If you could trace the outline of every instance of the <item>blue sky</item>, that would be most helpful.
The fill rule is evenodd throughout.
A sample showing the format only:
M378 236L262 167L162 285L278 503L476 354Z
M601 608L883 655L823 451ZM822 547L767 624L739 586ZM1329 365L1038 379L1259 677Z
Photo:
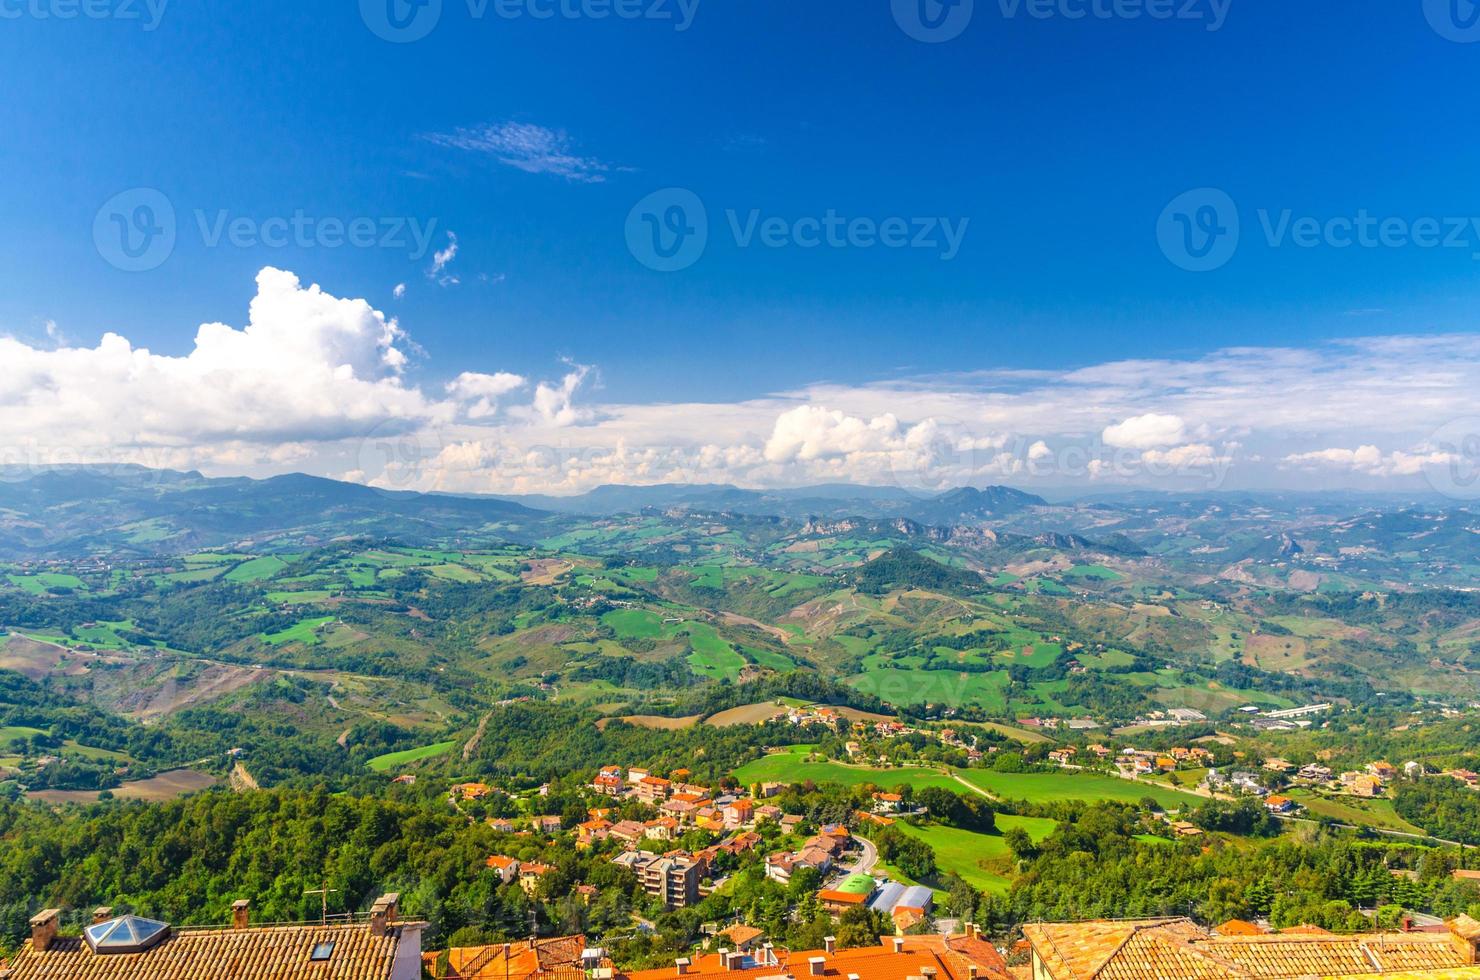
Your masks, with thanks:
M361 298L399 324L397 385L432 394L462 372L518 375L529 395L576 372L592 429L623 405L748 403L785 393L871 389L990 371L981 391L1016 390L1072 370L1147 358L1196 365L1228 348L1292 348L1316 354L1347 338L1450 335L1470 351L1480 254L1480 138L1468 95L1480 51L1464 19L1468 0L1255 3L1238 0L1156 0L1177 16L1128 18L1109 0L1076 20L1091 0L977 0L959 37L933 44L910 37L909 1L864 0L627 1L641 18L590 17L613 0L563 0L577 16L533 17L550 2L446 0L424 39L392 44L372 30L386 0L220 2L89 0L103 17L61 17L81 0L0 0L0 50L9 96L0 103L1 330L34 351L93 347L107 330L169 358L190 355L200 323L246 324L259 270L276 266L336 297ZM663 188L682 188L704 204L709 239L701 258L677 272L654 271L632 254L625 231L635 204ZM93 227L111 198L144 187L175 211L175 247L155 269L122 272L100 254ZM1211 272L1188 272L1160 247L1168 202L1197 187L1224 191L1241 224L1237 251ZM957 229L959 248L800 247L791 236L831 213L878 228L893 219L935 243L943 227ZM391 247L268 247L255 240L274 217L313 219L369 220ZM1403 225L1395 244L1340 248L1325 230L1309 248L1270 239L1285 210L1292 219L1388 218ZM1297 425L1270 434L1281 449L1426 452L1422 436L1451 420L1446 406L1398 434L1352 432L1295 446ZM254 445L315 443L343 435L319 419L240 434ZM907 428L924 420L881 396L850 411L808 395L801 401L866 423L890 412ZM1224 421L1182 416L1189 445L1242 440ZM780 248L738 241L731 226L781 219ZM458 248L437 273L400 221L435 228L432 249ZM244 244L212 243L201 228L240 219ZM1419 247L1424 218L1451 232L1457 247ZM1104 427L1086 420L1065 433L1012 430L1017 439L1094 433ZM162 447L211 442L188 433L155 440ZM1147 413L1178 414L1147 391ZM1106 407L1106 426L1128 418L1121 403ZM151 435L135 429L121 443L151 445Z

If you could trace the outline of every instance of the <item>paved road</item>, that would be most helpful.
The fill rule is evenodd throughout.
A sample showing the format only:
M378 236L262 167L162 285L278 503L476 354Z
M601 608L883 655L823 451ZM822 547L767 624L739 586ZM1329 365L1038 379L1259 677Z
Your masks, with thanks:
M862 846L862 853L847 874L872 874L879 858L877 848L871 841L866 838L854 836Z

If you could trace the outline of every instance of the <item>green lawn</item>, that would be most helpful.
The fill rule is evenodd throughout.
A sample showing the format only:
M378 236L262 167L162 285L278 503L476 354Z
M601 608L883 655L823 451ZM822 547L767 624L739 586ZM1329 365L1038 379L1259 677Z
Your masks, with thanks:
M444 754L457 745L457 741L446 741L422 747L385 754L371 759L366 763L367 767L377 772L383 772L424 759Z
M775 782L792 783L810 780L817 783L833 783L848 786L868 783L891 789L907 783L917 789L932 785L964 793L966 789L950 777L934 769L915 767L881 768L857 767L830 761L813 762L806 759L803 753L783 752L766 756L742 767L735 772L736 778L744 785L759 782Z
M695 673L716 678L736 678L746 665L746 660L710 626L700 623L689 623L690 640L693 651L687 659Z
M316 634L316 630L325 625L334 621L335 617L330 616L302 620L287 629L271 634L264 635L263 639L268 643L275 646L291 643L301 643L307 645L315 645L321 642Z
M911 663L919 664L919 658L900 658L892 661L882 656L873 655L865 658L863 673L844 679L851 686L893 704L939 703L957 706L976 704L988 710L1005 711L1007 707L1004 690L1010 676L1006 670L983 673L968 673L952 670L924 670L913 667Z
M1312 818L1327 817L1346 824L1398 831L1423 835L1425 831L1409 823L1396 813L1390 800L1384 798L1368 799L1349 797L1327 797L1308 789L1296 788L1284 793L1307 809L1303 816Z
M1075 565L1064 573L1065 577L1093 579L1103 581L1114 581L1124 578L1120 573L1103 565L1095 564L1091 565Z
M1036 801L1071 800L1136 802L1147 796L1166 808L1179 809L1198 806L1204 801L1200 797L1161 786L1109 776L1071 771L1044 773L1005 773L983 769L961 770L961 775L970 783L998 797Z
M42 595L54 588L63 588L78 591L86 591L85 583L74 575L59 573L38 573L33 575L22 575L12 574L8 576L9 581L14 585L33 595Z
M288 565L283 560L275 556L263 556L245 562L235 567L225 575L226 580L234 582L255 582L270 578L283 570Z
M661 618L650 611L639 609L625 609L609 612L602 617L602 622L613 630L619 638L648 638L655 639L664 635L664 628Z
M938 866L942 872L954 872L978 889L992 894L1006 895L1012 881L1007 875L1010 852L1002 835L1012 828L1023 828L1035 843L1040 842L1052 833L1056 826L1054 820L998 814L996 818L999 834L987 835L940 825L918 827L904 821L897 822L895 826L908 835L925 840L935 851Z
M277 591L267 593L265 597L269 602L280 604L294 605L321 602L330 598L331 594L330 590L305 590L303 591Z
M29 738L35 736L49 734L43 730L22 726L0 726L0 746L4 746L14 739L21 738Z

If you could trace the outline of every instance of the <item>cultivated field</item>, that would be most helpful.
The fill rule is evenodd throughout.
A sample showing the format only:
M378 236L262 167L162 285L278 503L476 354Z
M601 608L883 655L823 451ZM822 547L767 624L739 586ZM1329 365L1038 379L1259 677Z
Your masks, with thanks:
M704 720L704 724L714 727L724 727L749 724L761 724L785 713L787 708L771 702L763 702L746 705L719 712Z
M173 770L146 780L125 783L111 791L114 797L120 799L136 799L151 802L159 802L206 789L215 784L217 779L209 774L191 770ZM51 803L87 803L96 802L100 795L98 791L70 790L44 790L27 793L29 799Z
M425 759L445 754L459 743L452 741L445 741L430 745L386 754L373 758L366 763L367 767L377 772L384 772Z

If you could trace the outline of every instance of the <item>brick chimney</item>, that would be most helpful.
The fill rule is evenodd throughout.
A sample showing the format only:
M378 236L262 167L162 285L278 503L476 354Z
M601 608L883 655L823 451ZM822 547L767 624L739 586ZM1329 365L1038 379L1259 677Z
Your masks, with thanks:
M892 937L892 944L893 952L898 953L902 953L904 950L904 939L901 937Z
M248 929L250 904L248 899L240 899L232 902L232 929L237 930Z
M830 956L836 954L836 937L832 936L826 936L824 939L824 947L826 954Z
M42 911L29 920L32 932L32 950L37 951L44 951L49 949L57 934L61 909L51 908Z
M819 956L815 956L808 959L809 975L813 977L820 977L824 975L826 961L825 957Z
M97 907L92 914L92 920L93 924L98 924L114 918L114 911L112 907Z
M679 976L684 976L688 974L691 964L691 960L687 957L679 957L675 960L676 966L676 974Z
M382 936L386 934L388 927L395 919L399 900L399 893L389 893L378 898L372 906L370 921L370 931L373 936Z

